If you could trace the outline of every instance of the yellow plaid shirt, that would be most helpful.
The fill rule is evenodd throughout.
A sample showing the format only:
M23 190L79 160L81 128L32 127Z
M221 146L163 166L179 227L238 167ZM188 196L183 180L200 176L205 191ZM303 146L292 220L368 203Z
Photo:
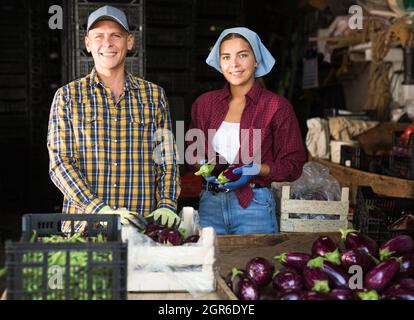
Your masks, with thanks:
M117 102L113 99L110 89L103 86L94 68L90 74L61 88L56 92L51 108L47 143L50 159L50 175L52 180L64 195L63 213L95 213L106 205L116 208L126 207L145 216L156 208L164 207L175 210L180 191L179 174L176 158L176 149L172 134L154 136L158 129L166 129L171 133L171 123L167 100L163 88L127 73L123 94ZM159 152L154 154L156 148Z

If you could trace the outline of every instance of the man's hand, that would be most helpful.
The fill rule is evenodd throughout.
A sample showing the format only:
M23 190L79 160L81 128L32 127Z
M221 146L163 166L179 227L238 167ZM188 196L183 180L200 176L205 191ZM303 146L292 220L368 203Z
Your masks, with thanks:
M99 212L98 210L98 214L115 214L119 215L121 220L121 224L125 225L130 223L129 222L128 219L133 219L137 214L137 213L129 211L129 210L125 208L113 209L109 206L104 206Z
M176 228L180 225L181 219L178 215L171 210L166 208L158 208L147 216L147 218L152 217L154 221L158 221L161 225L166 226L170 228Z
M248 184L250 180L257 176L260 172L260 167L262 166L255 164L249 164L233 169L232 173L236 175L240 175L241 174L240 178L234 181L219 185L219 188L225 190L232 191L241 187Z

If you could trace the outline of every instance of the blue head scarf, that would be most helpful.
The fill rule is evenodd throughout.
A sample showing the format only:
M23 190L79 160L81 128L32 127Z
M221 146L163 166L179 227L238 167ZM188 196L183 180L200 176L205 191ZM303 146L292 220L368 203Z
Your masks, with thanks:
M244 37L249 43L254 53L257 65L255 72L255 78L260 77L265 75L269 73L275 64L275 60L271 54L263 44L259 36L254 32L244 27L237 27L235 28L225 29L221 34L215 44L207 58L206 63L222 73L220 66L220 46L223 38L229 34L234 33L238 34Z

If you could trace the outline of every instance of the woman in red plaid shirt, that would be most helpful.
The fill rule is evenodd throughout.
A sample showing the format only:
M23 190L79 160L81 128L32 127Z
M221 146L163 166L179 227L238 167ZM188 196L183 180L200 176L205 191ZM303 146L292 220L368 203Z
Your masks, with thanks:
M269 73L276 62L255 32L243 27L224 30L215 44L206 61L211 66L222 73L227 82L223 89L208 92L197 98L192 107L192 120L187 137L189 144L186 154L186 160L205 178L199 206L200 222L202 227L213 226L218 234L273 233L278 232L274 197L271 190L271 182L293 181L300 177L306 157L298 123L291 104L284 98L263 88L257 79ZM214 166L211 162L216 160L216 152L230 164L240 164L232 172L237 176L236 180L221 184L211 173ZM205 137L200 151L198 137Z

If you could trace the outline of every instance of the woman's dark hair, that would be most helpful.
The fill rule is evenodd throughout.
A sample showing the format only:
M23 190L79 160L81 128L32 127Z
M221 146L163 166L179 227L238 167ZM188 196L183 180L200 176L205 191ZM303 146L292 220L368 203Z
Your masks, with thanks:
M220 47L222 46L221 45L224 41L233 39L238 38L243 39L248 44L252 51L253 53L253 50L249 42L246 38L241 35L237 33L229 33L221 40ZM221 50L221 48L219 49Z
M231 33L227 34L222 40L221 43L222 43L227 40L235 39L236 38L240 38L244 40L248 43L249 43L247 39L241 35L237 33Z

